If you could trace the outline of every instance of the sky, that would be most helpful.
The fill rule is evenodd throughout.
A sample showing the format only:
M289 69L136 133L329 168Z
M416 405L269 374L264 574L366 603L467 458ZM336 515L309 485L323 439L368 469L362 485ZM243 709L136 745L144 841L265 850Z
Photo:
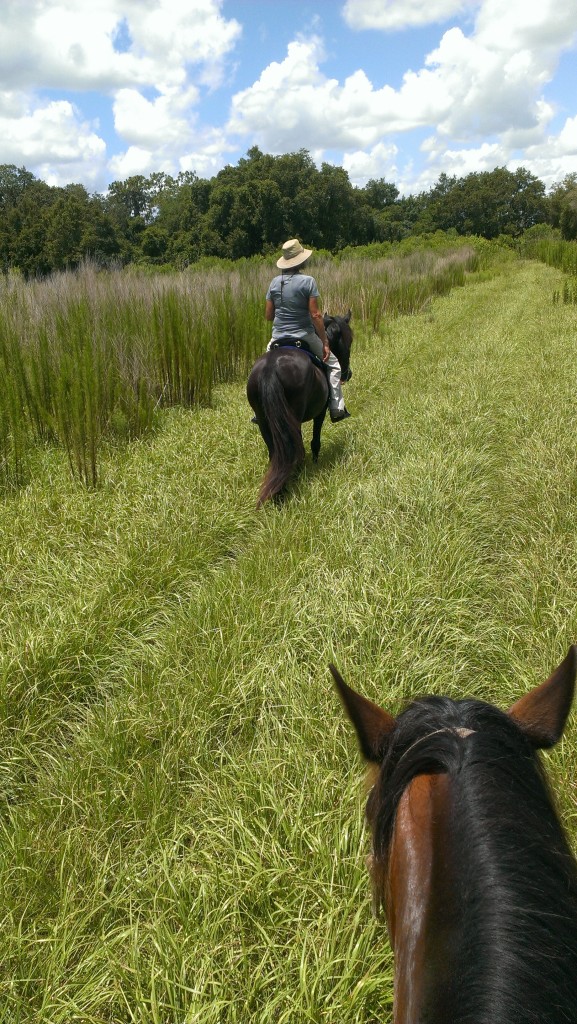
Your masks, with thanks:
M577 170L577 0L0 0L0 163L23 167L51 185L83 184L90 193L105 192L111 182L161 171L174 176L185 170L210 179L226 164L235 165L253 145L273 155L306 149L319 167L323 161L344 167L355 186L363 187L369 179L386 178L404 195L429 190L443 173L460 177L472 172L523 166L549 187Z

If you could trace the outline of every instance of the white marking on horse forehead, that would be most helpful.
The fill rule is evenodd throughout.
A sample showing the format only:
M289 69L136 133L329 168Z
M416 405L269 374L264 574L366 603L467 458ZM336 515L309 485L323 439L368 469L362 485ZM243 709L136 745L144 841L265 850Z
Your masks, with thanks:
M474 733L476 731L462 727L451 727L447 726L433 731L416 739L401 755L398 763L418 744L425 741L435 735L445 732L449 732L462 738L465 738Z

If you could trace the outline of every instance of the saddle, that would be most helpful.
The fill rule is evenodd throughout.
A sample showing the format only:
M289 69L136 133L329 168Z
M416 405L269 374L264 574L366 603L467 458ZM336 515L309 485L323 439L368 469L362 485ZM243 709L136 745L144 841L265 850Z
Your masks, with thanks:
M300 349L307 354L315 366L327 373L328 369L327 364L322 361L310 348L305 340L290 336L286 336L274 340L270 345L270 349L283 348L295 348Z

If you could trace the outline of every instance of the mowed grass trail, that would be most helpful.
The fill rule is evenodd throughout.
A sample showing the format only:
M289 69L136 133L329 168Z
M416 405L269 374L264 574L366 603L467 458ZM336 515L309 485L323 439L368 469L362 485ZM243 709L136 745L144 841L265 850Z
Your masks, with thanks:
M319 465L308 463L283 507L254 508L267 457L239 382L219 389L212 410L167 413L158 435L104 461L102 488L90 494L69 480L63 455L46 452L34 484L0 507L1 637L0 1023L101 1024L375 1024L391 1020L392 963L384 926L372 919L364 859L369 847L362 820L362 765L326 668L333 660L350 683L395 713L409 698L427 691L476 696L506 707L551 672L577 637L577 487L576 384L577 312L551 300L563 277L540 263L511 263L490 279L476 278L416 316L393 321L376 337L356 324L352 381L345 387L352 420L325 427ZM573 715L565 740L546 758L564 821L577 839L576 729Z

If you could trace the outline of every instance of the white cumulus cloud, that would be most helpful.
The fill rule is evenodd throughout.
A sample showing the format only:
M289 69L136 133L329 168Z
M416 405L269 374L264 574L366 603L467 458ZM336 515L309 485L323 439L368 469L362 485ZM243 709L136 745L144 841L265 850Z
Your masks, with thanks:
M433 133L423 148L429 159L424 175L435 177L450 164L456 173L468 173L468 168L484 169L492 162L522 161L517 150L538 145L548 137L555 110L543 97L543 88L551 80L562 52L574 44L577 31L577 4L572 0L541 0L541 4L527 6L526 0L465 0L398 0L347 0L342 13L353 29L389 30L438 21L465 10L471 20L445 30L418 70L407 70L398 89L385 84L377 89L361 68L341 80L323 74L325 55L322 39L313 35L296 39L288 46L285 58L267 65L252 85L233 96L228 131L255 141L269 153L298 149L343 151L342 162L356 182L363 181L365 168L376 167L379 153L389 175L391 167L387 156L403 134L427 128Z
M177 170L183 149L191 150L200 83L214 88L222 80L224 61L241 34L241 25L221 13L222 0L99 0L91 4L70 0L8 0L3 8L0 41L0 162L24 162L37 175L49 165L68 162L68 167L87 165L80 179L103 180L107 175L104 157L105 143L95 122L89 128L78 112L84 93L99 92L113 111L115 128L127 151L112 156L112 169L119 165L134 168L133 173L147 173L157 158ZM36 92L40 84L44 90L73 91L78 103L66 107L66 115ZM53 129L53 118L63 123L62 131Z
M16 106L18 117L9 116L14 112L12 106L0 100L0 130L2 162L38 168L37 174L52 184L64 184L75 178L96 185L105 160L105 144L89 124L80 118L74 106L69 101L55 101L28 108L21 96Z
M227 127L230 132L254 136L268 152L279 152L303 147L311 150L365 148L376 144L385 132L417 126L422 120L422 111L413 109L403 92L400 96L389 85L376 90L362 69L345 78L342 86L336 79L324 77L320 69L324 54L321 40L315 37L290 43L285 61L271 63L252 86L233 96L231 117Z
M160 90L183 84L188 65L218 64L233 46L241 31L239 23L221 17L219 0L125 0L104 0L90 5L73 0L62 0L54 4L46 0L37 4L12 2L4 13L0 38L0 80L22 88L33 87L39 81L54 88L102 89L110 91L127 86L153 86Z
M343 167L347 171L352 182L361 187L365 185L369 180L374 179L384 178L391 183L396 183L399 176L397 164L398 150L396 144L386 144L381 142L377 144L368 151L362 150L355 151L345 154L343 160Z
M170 90L150 101L136 89L122 89L116 93L113 106L115 126L117 133L130 144L142 146L151 149L173 146L181 147L191 136L192 126L194 122L190 112L198 100L198 90L192 87L185 90Z
M388 31L419 27L444 21L478 6L479 0L347 0L343 8L342 14L348 25L354 30L371 29Z

